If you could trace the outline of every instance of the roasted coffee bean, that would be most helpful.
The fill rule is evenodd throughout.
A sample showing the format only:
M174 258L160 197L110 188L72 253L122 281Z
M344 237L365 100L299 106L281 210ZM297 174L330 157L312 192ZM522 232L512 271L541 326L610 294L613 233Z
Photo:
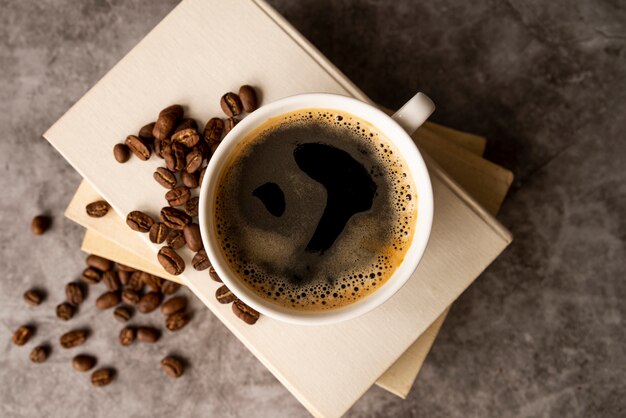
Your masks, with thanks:
M162 110L160 113L153 130L153 136L157 139L163 139L169 137L177 123L183 118L184 112L182 106L178 105L172 105Z
M105 216L108 212L111 206L107 202L103 200L99 200L86 205L86 211L87 215L91 217L98 218Z
M134 328L132 327L124 327L120 332L119 337L119 341L121 345L126 346L130 345L134 341L136 336L136 332Z
M170 295L176 293L178 289L179 289L181 285L177 283L170 280L163 280L161 286L161 292L165 295Z
M178 249L182 248L186 244L183 233L181 230L171 230L168 235L166 240L168 245L174 249Z
M130 154L131 152L129 148L126 144L122 143L119 143L114 146L113 151L114 157L118 163L123 163L127 162L130 158Z
M233 129L238 122L238 120L234 118L230 117L232 118L228 118L225 122L225 128L224 130L226 135ZM215 144L215 148L212 148L212 154L214 153L216 148L219 143Z
M163 243L167 237L169 230L166 225L160 222L155 222L152 226L149 232L149 238L151 242L159 244Z
M34 328L31 326L25 325L20 327L16 330L12 336L12 340L15 345L22 346L26 344L34 333Z
M185 212L191 217L199 216L198 215L199 198L198 196L194 196L189 199L185 206Z
M96 358L90 355L84 354L80 354L75 356L72 360L72 367L77 371L81 372L85 372L93 368L97 362Z
M199 185L203 185L202 184L206 170L206 167L204 167L200 172L199 178L198 181Z
M145 285L152 291L160 291L163 279L157 276L150 274L146 273L142 278Z
M170 206L181 206L185 204L189 200L190 196L190 192L188 188L184 186L179 186L169 191L165 194L165 198L168 202Z
M92 373L91 378L91 382L93 386L98 387L102 387L107 385L111 383L114 377L115 373L113 369L107 368L103 368L97 370Z
M256 323L260 316L260 315L257 311L250 307L240 300L236 299L233 303L232 308L233 313L240 319L250 325L252 325Z
M66 284L65 289L66 297L69 303L75 306L80 305L84 300L84 294L82 289L78 283L73 282Z
M161 366L164 371L169 377L174 378L179 378L184 372L184 366L181 360L171 356L167 356L161 360Z
M158 255L158 260L165 270L170 274L174 275L178 275L182 273L185 268L185 264L182 258L178 255L174 249L168 246L164 246L159 250Z
M181 171L181 178L183 185L190 189L194 189L194 188L198 187L199 183L198 182L198 178L196 173L190 173L186 170Z
M102 279L103 282L109 291L116 291L122 288L121 282L118 276L118 273L114 271L110 271L103 274Z
M140 211L132 211L127 215L126 222L129 227L134 230L140 232L144 233L148 232L154 223L154 220L148 215Z
M128 147L140 160L145 161L149 159L151 154L151 149L148 144L144 143L144 141L138 137L134 135L130 135L126 138L125 143Z
M40 305L43 299L43 294L39 291L35 289L30 289L23 294L23 298L26 303L32 306L36 306Z
M163 151L171 145L171 140L168 139L170 138L160 139L156 139L156 137L153 143L154 151L155 155L163 160L164 156L164 155Z
M192 129L196 131L197 131L198 127L196 120L191 118L183 118L180 123L176 126L174 133L187 129Z
M216 290L215 296L218 302L223 304L227 304L235 301L238 298L224 285L221 286L221 287Z
M153 132L155 124L157 123L153 122L142 127L139 131L137 136L145 142L143 143L152 144L154 140L154 138Z
M30 354L30 360L34 363L42 363L46 360L48 356L49 348L48 346L38 346L34 348L33 349Z
M166 328L170 331L177 331L181 329L187 325L191 319L190 314L184 311L180 311L170 315L166 319Z
M95 304L98 309L103 310L109 309L114 307L120 303L121 299L119 292L114 292L110 291L104 293L97 298Z
M88 267L91 267L100 271L103 272L111 270L114 266L114 264L111 260L92 254L87 257L85 261Z
M31 223L31 230L34 235L41 235L45 233L49 228L51 223L51 219L44 215L39 215L34 217Z
M203 248L203 244L201 235L199 225L195 223L192 223L184 226L183 231L184 235L187 246L193 251L198 251Z
M252 112L258 108L257 96L254 88L248 85L242 85L239 90L239 96L241 100L244 110L248 113Z
M189 173L194 173L201 167L204 158L202 152L199 148L194 148L187 154L186 158L186 162L185 171Z
M68 302L64 302L56 306L56 314L58 318L65 321L69 320L73 317L75 312L75 307Z
M137 304L137 310L142 313L146 314L151 312L158 308L161 303L162 299L162 295L159 290L159 292L154 291L150 291L141 297Z
M168 316L173 314L177 312L185 310L187 306L187 298L180 296L176 297L173 297L167 300L161 307L161 311L163 315Z
M93 285L97 284L101 281L102 277L102 273L98 270L94 268L90 267L88 267L82 272L81 277L84 281L88 283Z
M209 275L211 279L217 282L222 282L221 278L219 276L213 266L210 266L209 269Z
M125 289L122 293L122 299L125 303L130 305L134 305L139 302L140 298L140 296L138 292L132 289Z
M155 328L142 326L137 328L137 339L142 342L147 343L154 343L159 340L160 336L160 332Z
M132 312L130 308L124 306L120 306L115 308L113 314L115 318L116 319L121 322L127 322L132 316Z
M191 148L195 146L199 141L200 137L196 129L187 128L189 129L184 129L176 132L172 135L171 140L175 142L179 143L183 145L187 148Z
M119 278L122 285L125 286L127 285L133 273L129 271L121 270L118 269L118 278Z
M203 133L206 142L209 146L213 144L218 143L221 141L224 128L224 121L220 118L211 118L205 126Z
M131 289L137 292L139 292L143 290L144 284L143 276L147 274L147 273L141 271L137 271L132 274L132 275L128 283L127 284L127 288Z
M184 226L188 224L192 221L191 217L182 211L171 207L163 207L160 213L160 218L163 223L167 226L172 229L179 230L183 230Z
M64 334L60 337L60 345L64 348L68 349L82 345L86 341L87 337L87 330L74 330L68 332Z
M198 271L202 271L210 267L210 263L207 255L204 249L201 249L196 253L192 259L192 265L194 269Z
M162 152L165 161L168 169L174 172L179 172L185 167L186 163L185 153L183 145L179 143L172 143L165 147Z
M229 117L238 116L242 111L243 107L240 99L238 95L234 93L230 92L222 96L220 101L220 105L225 114Z
M173 189L177 183L176 175L164 167L160 167L156 169L152 177L162 186L167 189Z

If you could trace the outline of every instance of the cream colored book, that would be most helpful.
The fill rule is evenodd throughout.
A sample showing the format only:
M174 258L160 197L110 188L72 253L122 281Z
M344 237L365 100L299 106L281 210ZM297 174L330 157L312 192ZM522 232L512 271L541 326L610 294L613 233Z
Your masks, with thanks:
M261 87L264 103L297 93L320 91L348 95L367 100L361 92L261 2L240 0L228 1L186 0L177 7L44 135L121 217L136 209L155 214L161 209L163 191L152 179L152 173L161 161L154 158L145 163L134 159L123 165L117 164L111 154L112 146L154 118L161 108L172 103L180 103L191 109L191 116L202 121L220 113L218 100L222 93L246 83ZM218 305L213 296L216 286L204 273L187 268L180 278L314 416L340 417L435 320L511 241L510 234L433 163L429 162L435 201L435 217L429 246L417 270L404 287L385 304L360 318L331 326L309 327L289 325L265 317L251 327L233 317L228 306ZM142 234L143 243L155 254L159 250ZM235 31L231 30L230 22L246 22ZM192 254L183 252L188 265Z

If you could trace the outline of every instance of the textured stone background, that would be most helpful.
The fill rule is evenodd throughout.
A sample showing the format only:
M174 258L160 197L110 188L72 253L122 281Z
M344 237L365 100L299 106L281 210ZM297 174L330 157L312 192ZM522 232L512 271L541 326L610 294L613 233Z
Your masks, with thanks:
M419 89L429 94L439 106L433 120L488 137L488 157L514 171L517 179L499 217L513 232L517 240L455 304L410 396L405 402L374 387L354 407L347 416L509 417L562 416L624 416L626 405L626 301L626 169L626 4L616 1L441 0L435 1L269 0L291 22L373 99L393 109ZM91 390L87 376L71 371L70 354L57 347L56 338L66 326L54 318L54 307L63 297L62 284L75 278L82 268L81 228L64 219L62 213L78 183L79 175L39 136L173 8L177 1L65 0L0 0L0 191L0 217L2 221L0 303L0 416L209 416L242 417L308 416L305 410L224 327L194 300L194 327L144 350L120 347L115 340L119 325L87 304L74 324L91 324L95 333L83 350L97 354L102 365L111 364L120 370L116 383L103 390ZM180 353L193 364L183 379L174 383L163 377L157 363L166 352ZM35 340L23 349L12 346L9 336L16 327L30 319L39 326ZM30 218L43 210L53 214L56 223L50 233L38 239L29 235ZM48 289L48 300L32 311L21 302L21 293L32 285ZM31 347L40 342L51 341L55 348L47 364L33 366L27 358ZM138 321L160 324L159 312Z

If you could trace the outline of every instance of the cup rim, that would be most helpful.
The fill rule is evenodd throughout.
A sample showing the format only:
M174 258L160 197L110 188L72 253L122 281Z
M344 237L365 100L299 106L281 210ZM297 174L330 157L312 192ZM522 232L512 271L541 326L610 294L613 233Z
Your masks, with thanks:
M433 218L433 192L428 170L420 152L411 138L401 126L389 116L374 106L350 97L328 93L306 93L283 98L263 106L248 115L233 128L225 137L210 160L200 186L199 201L199 222L204 248L213 267L223 282L237 297L260 313L274 319L289 323L301 325L322 325L345 321L360 316L377 308L399 291L410 278L421 260L429 240ZM214 198L218 177L238 143L246 137L248 133L272 117L292 111L306 108L319 108L340 110L354 115L374 125L400 152L410 172L417 191L418 201L418 213L413 238L403 260L389 279L378 289L369 295L349 305L340 308L321 311L299 311L279 306L263 299L246 286L230 269L223 257L213 231Z

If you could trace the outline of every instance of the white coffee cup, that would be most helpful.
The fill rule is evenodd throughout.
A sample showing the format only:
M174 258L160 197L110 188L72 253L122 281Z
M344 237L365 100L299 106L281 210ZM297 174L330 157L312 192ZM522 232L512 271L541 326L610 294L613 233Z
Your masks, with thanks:
M208 164L200 190L199 203L199 221L204 247L212 265L226 286L240 299L263 315L286 322L307 325L322 325L351 319L370 311L385 302L404 285L416 269L425 250L432 226L433 212L433 199L431 182L423 158L409 135L422 125L434 110L434 103L425 95L419 92L391 117L371 105L349 97L324 93L314 93L287 97L261 107L248 115L231 130L223 140ZM251 131L272 117L297 110L312 108L332 109L349 113L372 124L399 150L415 184L417 197L417 218L413 238L402 262L388 280L375 292L349 305L334 309L314 312L291 309L274 304L258 295L244 284L242 279L230 268L222 253L214 232L213 218L218 179L236 146Z

